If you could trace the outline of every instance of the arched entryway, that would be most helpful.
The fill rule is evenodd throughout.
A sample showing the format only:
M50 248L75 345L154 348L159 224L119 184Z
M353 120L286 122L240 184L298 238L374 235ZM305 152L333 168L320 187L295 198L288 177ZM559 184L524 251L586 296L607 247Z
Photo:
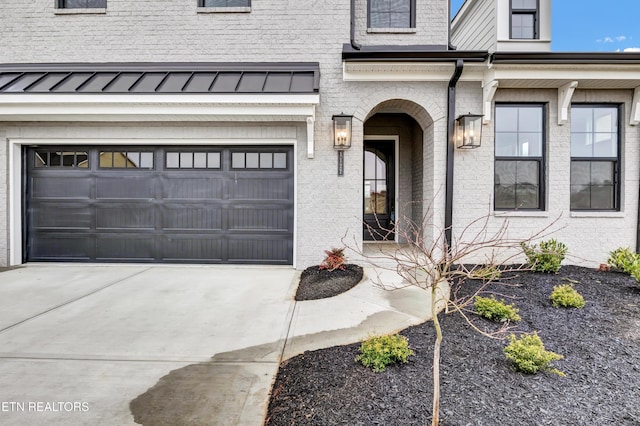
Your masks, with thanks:
M405 242L410 238L408 223L420 224L423 220L424 208L424 200L430 200L433 196L432 188L428 183L434 180L427 175L433 171L426 163L433 158L433 122L426 110L414 102L396 99L383 102L371 110L364 123L363 160L363 240L382 242L386 241Z

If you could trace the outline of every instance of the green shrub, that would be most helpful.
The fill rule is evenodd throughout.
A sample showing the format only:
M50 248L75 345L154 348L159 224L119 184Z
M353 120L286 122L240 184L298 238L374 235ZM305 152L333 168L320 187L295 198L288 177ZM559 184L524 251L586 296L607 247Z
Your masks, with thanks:
M356 358L356 361L360 361L365 367L369 367L375 372L383 372L388 365L398 362L407 363L408 357L414 355L414 351L410 349L408 341L406 337L397 334L395 335L374 336L364 341L359 349L360 353Z
M497 301L493 295L489 298L486 298L478 296L475 297L475 309L478 314L493 321L504 322L508 320L515 321L520 321L521 318L518 314L518 309L512 304L507 305L503 300Z
M640 285L640 262L636 264L635 264L632 269L630 273L631 276L635 279L637 284Z
M469 272L468 277L475 280L481 280L487 282L495 281L501 278L501 271L497 266L493 265L485 265Z
M540 337L535 333L522 335L519 339L513 334L509 337L509 344L504 348L504 352L507 358L515 363L516 370L528 374L536 374L539 370L548 371L564 377L564 373L559 370L550 367L550 362L562 359L564 356L546 350Z
M579 292L574 289L572 285L567 284L563 284L554 287L553 291L551 294L550 298L554 307L577 308L582 308L586 305L583 296Z
M527 262L533 271L547 273L557 273L567 252L567 246L564 244L554 239L546 241L541 241L539 245L533 245L529 246L522 242L521 246L527 258Z
M628 247L624 248L620 247L610 252L607 262L613 268L628 274L631 275L634 269L640 262L640 255L634 252Z

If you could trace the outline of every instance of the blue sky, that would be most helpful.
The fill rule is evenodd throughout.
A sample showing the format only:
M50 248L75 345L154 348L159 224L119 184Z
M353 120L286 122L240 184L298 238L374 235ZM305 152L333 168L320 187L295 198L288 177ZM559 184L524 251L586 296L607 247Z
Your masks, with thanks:
M640 51L640 0L552 0L552 51L588 51L597 52L632 51ZM452 0L452 10L453 16L458 11L464 0Z

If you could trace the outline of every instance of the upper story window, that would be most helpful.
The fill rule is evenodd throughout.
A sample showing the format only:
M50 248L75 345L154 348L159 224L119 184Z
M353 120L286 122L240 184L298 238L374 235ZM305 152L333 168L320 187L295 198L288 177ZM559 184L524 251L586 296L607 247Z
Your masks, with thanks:
M538 28L538 21L539 11L538 0L511 0L511 39L539 39Z
M368 19L368 28L415 28L415 0L369 0L368 5L368 10L369 14Z
M494 210L513 210L517 209L532 210L544 210L545 142L545 105L526 105L502 104L495 107L495 165L494 188Z
M619 112L617 106L605 105L573 105L571 115L571 210L619 210L620 185Z
M251 7L251 0L199 0L199 6L202 7Z
M58 8L63 9L79 9L102 8L107 8L107 0L58 0Z

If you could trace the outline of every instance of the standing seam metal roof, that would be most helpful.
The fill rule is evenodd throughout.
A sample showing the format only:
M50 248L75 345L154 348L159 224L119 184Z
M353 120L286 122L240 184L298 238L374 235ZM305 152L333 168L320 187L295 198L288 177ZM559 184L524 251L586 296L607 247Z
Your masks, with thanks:
M0 65L0 93L43 93L66 94L76 93L135 94L175 94L179 93L200 94L298 94L319 92L319 63L313 63L116 63L108 64L20 64Z

